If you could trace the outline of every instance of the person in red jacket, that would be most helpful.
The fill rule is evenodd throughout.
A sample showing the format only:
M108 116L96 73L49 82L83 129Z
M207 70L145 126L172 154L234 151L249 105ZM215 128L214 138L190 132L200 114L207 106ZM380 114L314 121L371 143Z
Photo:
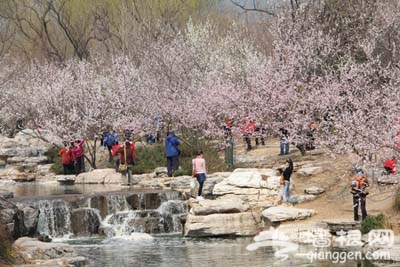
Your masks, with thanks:
M251 137L253 134L256 128L256 124L255 123L250 116L243 124L240 129L245 141L247 145L247 150L251 150L252 149L251 142Z
M111 149L111 152L113 159L115 163L115 169L117 173L119 171L120 159L121 156L120 153L117 153L118 150L121 146L119 144L114 144Z
M390 174L396 174L396 164L397 162L396 157L393 156L392 159L387 159L384 163L384 167L386 171Z
M58 153L59 156L61 156L61 162L63 166L63 171L64 175L73 174L74 172L74 159L71 145L70 147L66 141L64 144L64 146Z
M128 184L132 186L132 168L135 163L134 160L134 143L130 142L131 141L126 140L122 146L115 152L120 154L120 159L121 165L127 164L127 170L122 173L125 177L128 176ZM132 149L132 145L133 143L133 147Z

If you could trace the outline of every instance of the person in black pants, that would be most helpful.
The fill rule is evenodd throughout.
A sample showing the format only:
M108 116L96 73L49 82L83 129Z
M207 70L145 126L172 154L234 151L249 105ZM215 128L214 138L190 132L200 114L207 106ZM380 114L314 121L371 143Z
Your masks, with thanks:
M367 216L366 205L366 197L368 194L367 188L369 185L367 180L364 174L358 174L355 179L356 180L352 181L351 188L351 192L353 195L353 199L354 219L355 221L359 221L359 212L358 214L359 207L361 208L362 218L363 222L365 220Z

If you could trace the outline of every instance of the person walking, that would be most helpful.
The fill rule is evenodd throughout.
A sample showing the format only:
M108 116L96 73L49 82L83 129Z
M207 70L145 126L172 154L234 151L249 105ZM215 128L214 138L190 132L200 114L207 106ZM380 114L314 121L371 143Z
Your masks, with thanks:
M122 171L122 173L125 177L128 176L128 184L132 186L132 168L134 164L134 150L132 149L132 145L130 141L126 140L123 145L116 150L116 153L120 155L120 166L122 165L126 165L126 169Z
M354 179L351 184L351 189L350 191L353 195L353 199L354 219L355 221L359 221L359 214L358 212L360 206L361 210L362 218L363 222L365 220L367 216L366 205L366 197L369 193L368 194L367 188L369 185L368 180L367 180L365 175L361 172L359 172Z
M287 130L284 128L279 128L279 132L280 148L280 154L278 155L284 155L289 154L289 142L288 138L289 134Z
M198 151L196 157L197 158L192 159L192 168L193 178L196 178L199 185L197 200L204 200L204 197L201 196L202 194L203 185L206 179L206 167L205 160L203 156L203 152L202 151Z
M165 141L165 146L167 162L167 171L168 177L172 177L173 172L179 168L179 155L180 153L179 148L180 142L179 140L175 135L173 131L169 132Z
M282 201L284 205L290 205L290 186L291 176L293 172L293 162L290 158L288 159L287 159L285 168L282 173L284 181L282 192Z
M70 146L68 143L69 142L64 142L64 146L58 153L59 156L61 156L61 162L63 166L63 171L64 175L73 174L74 172L74 157L72 152L72 148L73 142Z

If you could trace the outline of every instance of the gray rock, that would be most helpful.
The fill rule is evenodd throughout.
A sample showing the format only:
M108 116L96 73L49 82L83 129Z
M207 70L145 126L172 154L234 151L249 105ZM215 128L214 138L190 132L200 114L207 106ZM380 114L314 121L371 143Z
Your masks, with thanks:
M191 208L191 213L195 215L205 215L221 213L236 213L245 212L249 210L249 205L245 203L239 198L235 198L227 199L205 200L200 201L190 200L189 205Z
M346 231L355 230L359 230L360 228L360 222L356 221L326 221L328 228L331 233L335 233L342 230L348 232Z
M297 195L293 196L290 198L290 202L296 204L300 203L309 202L314 200L319 196L315 195L310 195L306 194L308 195Z
M322 173L323 171L324 170L320 167L302 167L301 169L297 170L297 175L301 176L306 177Z
M157 177L162 177L160 176L164 177L167 176L167 168L165 167L157 167L154 171L154 172Z
M325 192L325 189L324 189L320 187L314 186L306 188L305 189L304 191L306 194L317 195L321 194Z
M311 209L302 209L290 207L276 206L278 207L272 207L267 209L262 212L262 216L265 222L280 222L285 221L300 220L305 219L315 214L315 211Z
M90 208L78 208L80 209L76 209L71 212L71 226L73 233L77 236L90 236L94 234L98 234L99 232L100 223L101 219L98 211Z
M21 237L14 242L13 247L26 259L31 261L40 260L56 259L64 257L73 257L78 256L73 248L73 247L67 244L57 243L52 243L42 242L34 238L25 237Z
M200 237L223 236L250 236L254 235L259 232L261 225L259 214L250 212L241 212L243 213L218 214L214 214L203 216L197 216L189 214L187 217L187 220L185 224L184 235L188 237Z
M79 174L76 178L75 181L76 184L121 184L124 182L121 173L116 173L115 169L109 168L107 169L96 169L92 171Z
M239 168L234 170L228 178L224 179L224 183L233 186L237 187L250 188L267 188L268 186L267 179L264 177L277 176L277 171L273 169L243 169Z
M400 176L398 175L383 175L378 178L377 181L380 184L386 184L390 185L399 184L400 182Z
M36 209L32 207L24 205L25 204L18 203L17 206L19 209L23 211L23 223L25 232L21 235L33 236L35 233L39 218L39 210Z
M4 198L5 199L9 199L14 197L14 193L13 192L9 192L1 190L0 191L0 197Z

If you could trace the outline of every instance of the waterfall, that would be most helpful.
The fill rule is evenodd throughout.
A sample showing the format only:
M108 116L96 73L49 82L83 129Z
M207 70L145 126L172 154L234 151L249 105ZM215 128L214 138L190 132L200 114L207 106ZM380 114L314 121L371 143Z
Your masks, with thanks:
M108 214L126 210L130 207L129 206L127 202L126 197L122 195L109 195L108 198Z
M69 196L63 199L41 199L29 200L27 204L36 208L39 212L36 233L40 235L48 235L54 238L88 237L94 235L105 233L109 237L128 236L132 233L164 234L167 233L182 233L182 222L185 218L187 209L185 202L180 200L182 196L180 192L169 191L159 192L150 192L128 193L124 192L119 194L117 193L95 194L88 197L73 197Z
M154 234L173 233L182 233L182 216L186 216L186 205L183 201L175 200L171 200L162 203L158 209L154 210L129 210L117 212L113 214L109 214L102 222L102 227L105 234L109 237L119 237L129 235L134 232Z
M31 204L39 210L39 216L37 229L37 233L41 235L48 235L54 237L63 237L67 236L71 234L71 226L70 215L71 209L69 204L59 199L53 200L40 200Z
M164 218L164 222L165 232L170 233L182 233L183 231L183 225L182 223L183 217L186 217L187 206L185 202L178 200L170 200L162 203L158 210L162 215Z

